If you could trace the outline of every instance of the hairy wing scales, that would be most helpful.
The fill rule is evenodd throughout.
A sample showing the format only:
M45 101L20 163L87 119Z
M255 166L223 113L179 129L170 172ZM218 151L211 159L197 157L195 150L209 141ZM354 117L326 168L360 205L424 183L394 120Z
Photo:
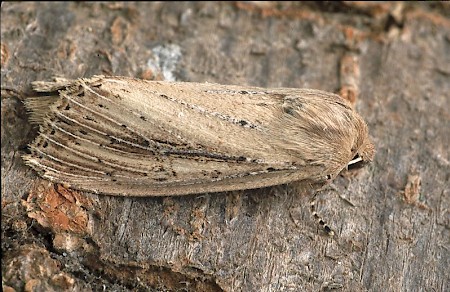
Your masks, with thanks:
M287 116L282 107L283 99L268 99L265 92L253 90L255 97L240 102L237 95L223 101L231 110L223 113L210 97L209 104L204 102L201 95L215 86L198 85L197 94L191 94L183 99L175 98L186 88L178 84L164 94L156 87L150 90L147 85L138 96L130 96L131 92L125 92L126 86L133 86L118 78L92 85L87 81L78 81L72 84L64 91L47 116L39 137L31 146L32 154L26 157L27 163L44 173L45 177L58 182L68 183L76 188L118 195L170 195L262 187L296 180L307 179L313 174L320 174L324 168L321 164L307 164L300 155L292 156L289 147L279 150L274 145L270 145L270 135L281 135L275 131ZM135 84L133 92L139 91L142 82ZM291 120L286 126L296 125ZM250 112L258 106L259 112ZM296 137L283 137L282 141ZM187 126L182 122L191 121ZM133 83L132 79L125 81Z

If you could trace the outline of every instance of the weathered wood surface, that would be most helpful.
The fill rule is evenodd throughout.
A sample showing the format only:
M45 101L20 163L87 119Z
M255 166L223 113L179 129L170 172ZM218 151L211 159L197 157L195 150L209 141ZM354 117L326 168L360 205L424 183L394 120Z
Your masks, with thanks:
M323 4L256 3L9 3L1 2L1 80L2 94L1 139L2 247L2 283L4 291L97 290L283 291L311 291L335 289L345 291L448 291L450 280L449 232L450 58L450 6L445 3L363 3L343 2ZM250 191L169 198L121 198L73 192L58 186L49 186L24 164L20 156L37 131L29 124L21 99L30 90L29 83L35 80L46 80L56 75L69 78L88 77L95 74L123 75L143 78L278 87L307 87L342 93L353 102L368 124L378 151L374 163L364 169L343 174L331 187L317 194L317 210L338 233L331 239L318 228L309 211L309 197L292 185Z

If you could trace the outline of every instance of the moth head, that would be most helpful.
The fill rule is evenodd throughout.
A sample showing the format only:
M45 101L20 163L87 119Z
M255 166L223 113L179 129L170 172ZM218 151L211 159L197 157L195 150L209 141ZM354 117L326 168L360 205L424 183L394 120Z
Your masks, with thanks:
M360 168L374 160L373 159L375 154L375 148L370 138L369 138L367 134L363 140L362 139L362 144L359 146L355 152L353 159L347 164L348 169L355 169Z

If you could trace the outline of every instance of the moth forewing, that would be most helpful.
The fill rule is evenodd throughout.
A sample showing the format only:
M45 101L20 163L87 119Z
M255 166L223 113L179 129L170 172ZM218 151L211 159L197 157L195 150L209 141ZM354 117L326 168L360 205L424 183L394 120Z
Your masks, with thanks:
M59 80L57 84L46 82L34 83L35 90L55 97L55 90L60 90L52 105L46 99L41 105L36 97L24 102L34 120L41 125L39 135L30 146L31 154L24 156L25 161L45 178L55 182L67 184L74 188L106 194L128 196L163 196L257 188L304 180L319 182L338 174L357 153L364 153L363 160L371 160L373 156L373 147L368 137L366 124L345 100L336 95L318 90L281 88L271 89L200 83L149 81L122 77L96 76L90 79L80 79L73 81Z

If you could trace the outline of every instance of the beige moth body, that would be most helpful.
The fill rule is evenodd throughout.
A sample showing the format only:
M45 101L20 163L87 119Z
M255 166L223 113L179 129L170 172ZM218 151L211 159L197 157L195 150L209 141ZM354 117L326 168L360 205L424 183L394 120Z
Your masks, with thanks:
M33 87L41 96L26 99L25 104L31 115L31 121L41 124L39 134L30 146L31 153L24 156L25 162L37 171L42 177L58 183L62 183L76 189L111 195L130 196L164 196L258 188L303 180L321 182L332 179L356 157L363 162L372 160L374 151L365 122L352 108L347 101L334 94L318 90L285 88L272 89L202 83L149 81L123 77L95 76L91 79L59 80L52 82L34 82Z

